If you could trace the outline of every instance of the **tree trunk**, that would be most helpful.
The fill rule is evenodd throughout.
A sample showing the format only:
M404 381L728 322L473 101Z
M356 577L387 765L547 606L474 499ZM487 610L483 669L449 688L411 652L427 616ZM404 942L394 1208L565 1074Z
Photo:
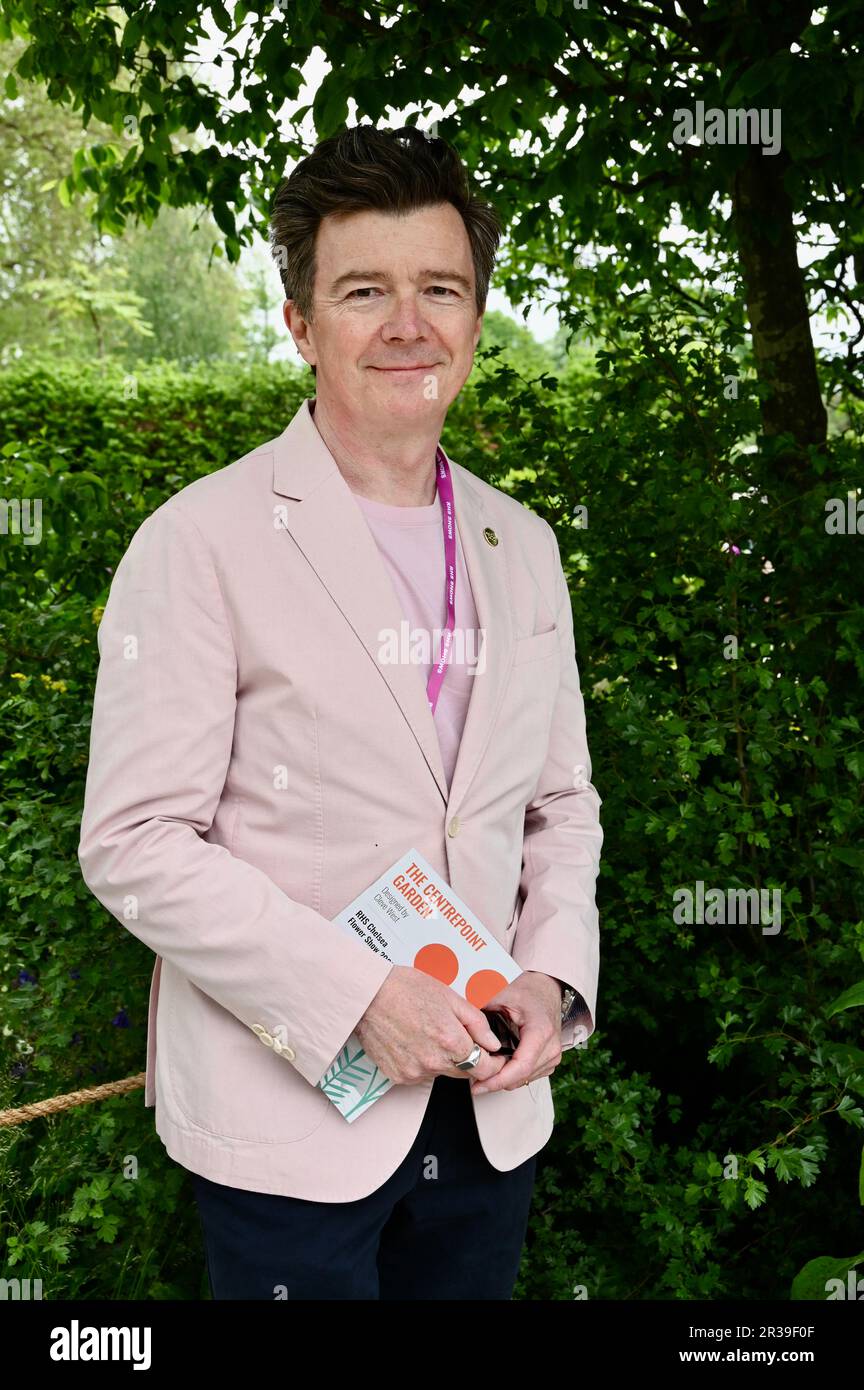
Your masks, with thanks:
M734 179L733 196L735 225L758 376L768 393L761 406L763 429L766 436L790 433L800 448L825 442L828 418L820 394L803 274L798 264L792 205L782 179L788 162L782 152L773 156L763 155L759 146L752 146Z

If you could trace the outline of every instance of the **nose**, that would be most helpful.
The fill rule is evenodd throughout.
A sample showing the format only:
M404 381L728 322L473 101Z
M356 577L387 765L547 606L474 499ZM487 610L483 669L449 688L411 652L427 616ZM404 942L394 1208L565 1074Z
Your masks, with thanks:
M382 335L386 341L403 341L410 342L424 339L429 336L429 325L415 291L411 290L396 295L390 307L391 311L382 327Z

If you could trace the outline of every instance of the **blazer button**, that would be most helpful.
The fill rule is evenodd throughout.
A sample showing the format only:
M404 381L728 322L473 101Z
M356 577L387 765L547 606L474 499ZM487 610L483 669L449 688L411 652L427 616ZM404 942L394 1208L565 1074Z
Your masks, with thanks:
M289 1045L280 1043L277 1038L274 1042L274 1051L279 1055L289 1061L293 1061L296 1055L295 1052Z
M271 1036L262 1024L257 1023L252 1025L251 1024L251 1029L260 1040L264 1041Z
M454 816L450 821L446 831L450 837L455 837L459 832L460 824L458 816Z

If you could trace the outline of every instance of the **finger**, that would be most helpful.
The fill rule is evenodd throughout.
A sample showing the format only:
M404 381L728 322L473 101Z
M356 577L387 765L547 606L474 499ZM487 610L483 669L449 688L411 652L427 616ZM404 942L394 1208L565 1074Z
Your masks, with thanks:
M485 1079L481 1078L476 1086L472 1087L472 1092L480 1094L487 1090L507 1089L514 1090L524 1085L551 1075L563 1059L558 1035L550 1039L545 1028L538 1030L525 1028L522 1034L522 1041L510 1060L505 1059L498 1073L500 1079L497 1084L486 1086ZM540 1055L530 1064L530 1054L523 1044L526 1039L533 1044L532 1051L537 1051L536 1033L541 1038ZM518 1062L520 1066L518 1071L513 1064Z
M473 1083L487 1080L497 1075L509 1059L497 1057L483 1051L475 1066L470 1069L459 1069L451 1059L457 1054L448 1050L439 1073L465 1079Z
M545 1032L523 1028L519 1045L511 1058L506 1061L496 1076L487 1082L481 1080L481 1084L473 1088L475 1094L502 1089L514 1089L531 1081L547 1062Z
M444 1048L439 1064L436 1068L436 1074L443 1074L466 1079L491 1077L497 1071L489 1052L476 1042L469 1032L462 1029L457 1037ZM456 1063L468 1059L479 1048L480 1054L473 1068L461 1068ZM492 1038L496 1048L500 1047L500 1043L493 1033Z
M464 1073L472 1083L479 1084L488 1080L497 1075L510 1059L497 1057L484 1053L481 1060L473 1071Z
M485 1014L466 1000L454 993L454 1012L459 1021L469 1034L471 1040L469 1048L477 1044L489 1052L496 1052L501 1046L500 1041L492 1029Z
M531 1074L526 1078L508 1083L506 1079L497 1077L488 1080L482 1078L471 1087L472 1094L483 1094L500 1090L507 1091L517 1091L533 1082L550 1075L553 1069Z

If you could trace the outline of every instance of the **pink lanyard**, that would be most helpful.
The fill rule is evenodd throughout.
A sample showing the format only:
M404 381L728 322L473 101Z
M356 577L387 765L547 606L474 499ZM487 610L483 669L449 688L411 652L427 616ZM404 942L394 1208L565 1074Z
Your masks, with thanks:
M432 668L427 684L427 697L433 716L444 679L455 626L456 546L455 537L455 503L449 467L445 456L439 445L436 452L436 480L437 492L441 503L445 553L445 590L447 618L442 637L440 658Z

